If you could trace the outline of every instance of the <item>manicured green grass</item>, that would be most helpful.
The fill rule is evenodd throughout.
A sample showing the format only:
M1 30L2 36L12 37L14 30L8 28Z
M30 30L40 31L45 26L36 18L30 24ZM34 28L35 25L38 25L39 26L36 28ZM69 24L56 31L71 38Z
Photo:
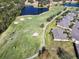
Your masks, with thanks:
M44 24L48 23L46 21L46 19L52 15L56 15L56 14L64 9L64 7L62 6L54 6L51 8L53 9L40 15L32 16L33 15L25 16L17 17L16 19L9 27L1 36L0 39L0 59L24 59L33 55L37 52L40 46L42 38L42 33L43 31L41 27L40 29L40 25L43 23ZM36 32L40 34L36 37L31 36L34 35L32 34ZM19 20L22 18L26 19L23 21ZM18 24L14 24L14 22L18 22ZM30 18L32 19L29 19Z
M59 47L63 48L64 50L65 51L66 51L68 55L69 55L71 59L77 59L75 53L73 45L73 43L69 41L65 42L61 41L63 42L59 41L60 42L54 41L55 40L51 37L53 36L49 34L49 33L52 27L53 28L57 27L56 24L56 20L54 21L48 25L48 26L46 30L46 36L45 34L46 44L47 48L50 50L52 58L55 59L60 59L57 54L57 50L55 50ZM51 51L52 50L49 49L56 49ZM60 32L60 34L61 34L61 33ZM65 58L64 57L64 59L65 59Z

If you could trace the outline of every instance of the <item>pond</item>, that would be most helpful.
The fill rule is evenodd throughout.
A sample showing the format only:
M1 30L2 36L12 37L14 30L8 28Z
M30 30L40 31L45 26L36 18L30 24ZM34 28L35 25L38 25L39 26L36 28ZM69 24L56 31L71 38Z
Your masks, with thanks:
M48 8L43 8L41 7L39 8L31 6L25 6L21 11L21 15L36 15L40 14L49 10Z
M79 7L79 3L65 3L64 6L75 7Z

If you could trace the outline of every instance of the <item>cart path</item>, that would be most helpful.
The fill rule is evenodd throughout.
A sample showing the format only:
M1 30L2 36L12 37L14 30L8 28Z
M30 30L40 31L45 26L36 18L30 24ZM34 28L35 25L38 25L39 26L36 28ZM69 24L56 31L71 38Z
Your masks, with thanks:
M41 48L42 47L46 45L45 40L45 33L46 29L48 26L50 24L58 17L70 9L67 8L66 10L62 12L58 15L54 17L51 21L47 23L43 29L43 36Z
M51 21L47 23L43 29L42 38L42 42L40 48L44 47L45 45L46 47L45 38L45 33L46 29L50 23L51 23L58 17L70 9L67 8L66 10L62 12L58 15L54 17ZM38 53L36 53L36 54L28 58L25 59L33 59L38 56Z

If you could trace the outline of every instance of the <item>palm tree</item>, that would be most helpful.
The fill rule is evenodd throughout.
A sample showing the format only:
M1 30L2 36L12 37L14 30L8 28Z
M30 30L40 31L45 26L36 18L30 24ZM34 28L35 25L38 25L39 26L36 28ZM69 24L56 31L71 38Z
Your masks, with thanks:
M57 54L60 59L72 59L72 56L68 53L70 52L65 51L63 48L59 47L57 49Z
M38 54L39 59L49 59L50 54L48 50L44 47L41 48L43 49L39 51L39 56Z

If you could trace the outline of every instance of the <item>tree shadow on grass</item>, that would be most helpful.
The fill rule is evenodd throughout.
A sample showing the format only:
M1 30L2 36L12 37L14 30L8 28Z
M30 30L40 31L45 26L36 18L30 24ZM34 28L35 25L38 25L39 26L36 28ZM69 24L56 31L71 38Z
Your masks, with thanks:
M57 54L60 59L72 59L72 56L66 51L62 48L58 47L57 50Z

